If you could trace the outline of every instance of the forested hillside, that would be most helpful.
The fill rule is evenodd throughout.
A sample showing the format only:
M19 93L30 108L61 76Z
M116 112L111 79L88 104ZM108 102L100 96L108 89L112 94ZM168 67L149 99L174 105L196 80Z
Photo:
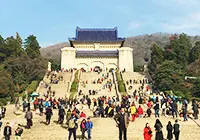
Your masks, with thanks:
M192 38L186 35L186 34L183 34L179 35L175 35L170 37L170 42L162 48L157 44L152 44L151 51L151 59L149 63L149 71L151 76L153 80L153 87L155 90L164 91L173 91L174 95L180 96L184 98L191 99L191 97L200 97L200 41L193 42ZM186 75L192 77L192 79L186 79Z
M0 105L4 105L8 101L14 101L15 97L22 95L26 95L24 94L23 94L26 89L28 93L32 93L37 87L39 82L43 77L47 69L47 61L46 61L41 57L40 52L40 47L38 42L35 36L31 35L27 37L24 41L21 38L17 32L16 37L10 36L12 37L3 38L0 34Z

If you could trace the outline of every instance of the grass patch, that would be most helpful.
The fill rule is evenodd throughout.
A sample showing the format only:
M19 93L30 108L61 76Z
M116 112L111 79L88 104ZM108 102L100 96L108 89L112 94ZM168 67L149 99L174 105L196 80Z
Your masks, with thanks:
M126 95L126 90L124 82L119 71L116 71L116 75L117 79L119 92L122 94L120 95Z
M71 99L73 99L76 94L78 91L79 77L78 78L79 71L77 71L75 72L74 81L73 81L71 86L70 93L71 93L69 97Z

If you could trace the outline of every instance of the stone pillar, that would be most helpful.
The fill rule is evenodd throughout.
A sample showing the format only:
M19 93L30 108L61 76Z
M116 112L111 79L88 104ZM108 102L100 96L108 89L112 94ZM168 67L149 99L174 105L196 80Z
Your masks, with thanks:
M51 71L51 62L48 62L48 71Z
M144 72L148 71L148 63L146 61L144 64Z
M119 53L118 60L119 58L118 62L120 71L124 70L125 69L127 71L133 72L134 71L133 66L133 49L128 47L122 47L118 49Z
M68 70L72 68L76 68L76 49L71 47L66 47L62 49L61 50L61 69Z

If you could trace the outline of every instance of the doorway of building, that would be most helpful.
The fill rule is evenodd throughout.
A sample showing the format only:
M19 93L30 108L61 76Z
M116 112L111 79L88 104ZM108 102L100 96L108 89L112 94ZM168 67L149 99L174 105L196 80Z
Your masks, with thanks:
M102 68L98 66L95 66L93 70L95 72L102 72Z

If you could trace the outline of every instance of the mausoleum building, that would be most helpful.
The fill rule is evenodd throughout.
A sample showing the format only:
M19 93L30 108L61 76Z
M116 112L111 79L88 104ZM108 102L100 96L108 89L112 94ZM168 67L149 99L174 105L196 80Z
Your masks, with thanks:
M131 48L123 46L125 39L126 38L119 38L118 35L118 31L116 27L115 28L107 29L89 29L81 28L77 27L76 32L76 36L73 38L68 39L70 43L70 47L65 47L61 49L61 68L66 70L67 69L68 70L72 68L80 69L82 68L87 71L92 71L96 68L100 68L103 70L107 70L119 68L120 70L133 71L133 51Z

